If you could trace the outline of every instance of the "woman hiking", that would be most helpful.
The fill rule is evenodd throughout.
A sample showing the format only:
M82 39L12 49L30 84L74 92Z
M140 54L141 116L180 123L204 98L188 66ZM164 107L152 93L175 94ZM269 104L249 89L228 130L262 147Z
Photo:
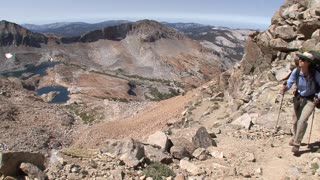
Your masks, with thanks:
M282 95L291 88L294 83L296 82L297 88L294 94L293 101L294 110L293 125L293 137L289 143L290 146L293 146L291 151L295 154L299 153L299 149L302 140L307 128L308 124L308 119L314 110L315 104L319 102L320 95L319 91L320 79L320 73L316 69L314 64L316 60L313 51L309 52L305 52L302 54L296 54L299 59L299 66L293 70L286 84L281 88L280 93ZM315 95L317 92L319 96L315 97Z

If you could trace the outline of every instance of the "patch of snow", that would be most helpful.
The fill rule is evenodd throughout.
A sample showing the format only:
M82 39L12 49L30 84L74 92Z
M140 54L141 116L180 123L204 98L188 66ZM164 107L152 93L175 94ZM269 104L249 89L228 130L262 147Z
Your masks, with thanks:
M5 53L5 57L8 59L12 58L14 56L10 53Z

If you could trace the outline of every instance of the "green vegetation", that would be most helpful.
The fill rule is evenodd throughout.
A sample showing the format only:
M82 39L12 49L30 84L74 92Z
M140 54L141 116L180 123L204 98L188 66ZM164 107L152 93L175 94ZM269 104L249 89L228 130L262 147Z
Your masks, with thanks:
M94 156L95 152L92 150L87 149L83 149L68 147L70 148L65 148L61 150L62 153L69 156L80 158L92 158Z
M107 99L109 100L121 102L131 102L127 99L123 98L112 97L110 98Z
M171 98L172 97L179 95L179 94L180 93L175 90L171 88L169 89L169 93L161 93L157 88L153 87L152 87L148 90L150 90L150 94L154 97L150 99L154 101L159 101Z
M175 176L175 173L166 165L162 164L159 162L152 162L147 168L143 170L144 175L147 177L152 177L153 179L154 180L160 180L164 179L161 177L166 177Z
M86 106L82 105L74 104L70 104L72 105L68 105L65 107L74 113L78 116L83 120L85 124L90 123L98 119L100 119L103 117L98 117L97 109L92 109L89 113L86 109Z

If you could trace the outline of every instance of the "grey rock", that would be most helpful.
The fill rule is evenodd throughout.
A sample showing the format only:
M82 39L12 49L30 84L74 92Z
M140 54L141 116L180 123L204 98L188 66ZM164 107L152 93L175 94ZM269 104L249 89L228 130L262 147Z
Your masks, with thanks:
M148 137L147 142L148 144L152 145L156 145L160 147L161 147L162 150L168 152L168 149L170 148L169 144L170 145L167 135L164 132L158 131Z
M170 138L174 146L177 146L186 147L187 150L191 155L195 149L200 147L205 148L206 148L215 144L215 143L210 136L205 127L195 127L193 128L187 128L178 130L178 131L171 135L171 138Z
M282 17L287 19L288 18L294 18L298 15L299 11L298 11L300 7L300 4L294 4L290 6L282 11L281 15Z
M317 44L318 43L320 42L320 41L318 41L315 39L310 39L306 41L302 44L302 49L305 51L310 51L314 49L314 48Z
M297 33L294 29L293 27L286 25L284 26L280 26L276 28L274 33L276 38L280 38L286 40L292 40L296 38L297 37Z
M79 173L81 169L81 167L77 165L75 165L71 168L70 172L71 170L71 173Z
M262 175L263 174L263 170L260 166L260 168L256 169L255 174L258 175Z
M170 155L166 154L158 149L150 146L145 146L145 156L152 161L164 163L162 164L169 164L173 162L172 157Z
M290 41L292 42L288 43L287 50L291 51L298 50L301 48L302 48L302 44L305 42L301 40L293 40L295 41Z
M135 140L130 138L131 139L113 140L108 140L104 146L100 151L113 158L117 157L121 160L129 167L133 167L137 166L140 162L140 161L145 155L144 149L143 145L139 142Z
M189 158L191 158L191 155L189 151L188 150L187 151L185 147L177 146L173 146L170 150L171 155L175 158L180 160L186 157Z
M275 76L277 81L280 81L286 78L287 76L288 78L288 75L292 72L287 68L283 68L277 71L276 72L275 74L277 75Z
M211 156L215 158L222 159L224 158L224 156L223 152L221 152L217 150L216 149L215 147L211 146L212 147L208 147L207 150Z
M44 180L45 178L45 176L43 172L36 166L32 164L28 163L21 163L20 168L24 173L28 175L29 178L33 179Z
M196 149L193 153L192 156L201 161L206 160L208 157L208 151L207 153L206 149L202 148L200 148Z
M275 48L273 49L281 51L289 49L286 47L288 47L288 43L282 39L280 38L276 38L278 39L272 39L270 42L270 47Z
M245 160L249 162L255 162L256 161L255 157L253 153L246 152L245 155Z
M0 174L1 174L5 176L14 176L18 175L20 171L20 167L19 167L21 163L28 163L32 164L37 167L41 170L43 170L45 169L44 165L44 161L45 159L43 155L39 153L23 152L3 152L1 153L0 154Z
M318 20L312 20L310 21L305 21L300 24L298 29L298 33L300 33L304 35L305 35L306 39L310 39L313 33L318 29L320 29L320 24Z
M246 129L250 129L250 128L252 125L252 117L247 113L245 113L245 114L233 121L231 124L236 125L238 125L244 127Z
M320 39L320 29L317 30L313 33L311 38L314 39L316 39L318 42Z

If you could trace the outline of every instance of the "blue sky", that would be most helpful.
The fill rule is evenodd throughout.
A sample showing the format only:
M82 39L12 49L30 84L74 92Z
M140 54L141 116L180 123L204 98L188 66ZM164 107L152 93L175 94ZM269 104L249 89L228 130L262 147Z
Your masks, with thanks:
M126 0L27 0L0 0L1 4L0 11L0 19L11 21L18 23L24 23L43 24L57 22L66 22L77 21L93 23L102 21L122 19L129 20L152 19L160 21L175 22L193 22L205 24L246 27L255 28L259 27L266 28L270 23L271 18L274 13L282 4L285 0L192 0Z

